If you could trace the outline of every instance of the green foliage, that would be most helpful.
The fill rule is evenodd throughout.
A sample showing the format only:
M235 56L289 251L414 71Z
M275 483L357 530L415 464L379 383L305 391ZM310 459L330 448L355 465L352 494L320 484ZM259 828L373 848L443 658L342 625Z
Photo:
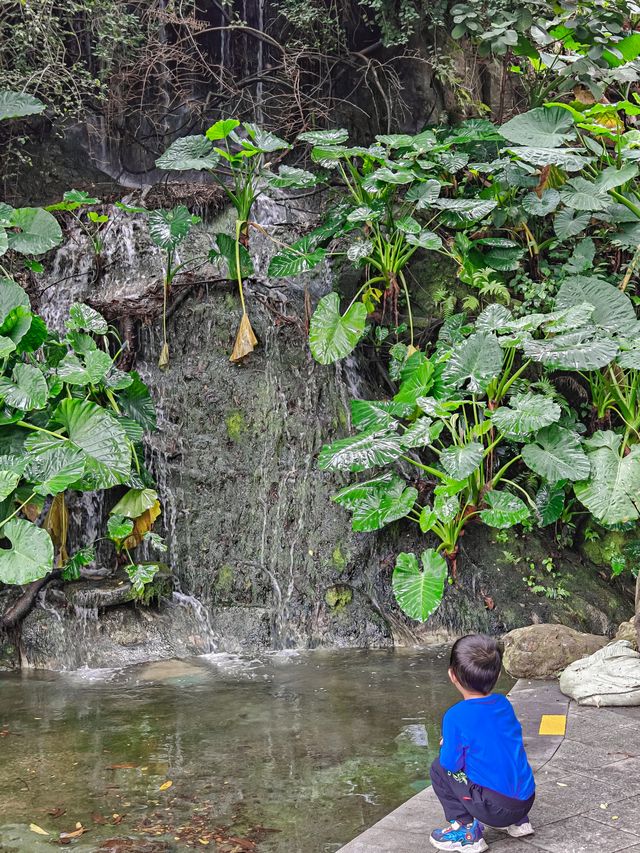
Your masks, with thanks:
M422 570L414 554L402 553L398 555L392 579L393 592L398 602L408 616L424 623L440 604L444 591L444 586L447 574L447 565L444 559L432 549L427 549L421 555Z
M106 321L88 305L76 304L71 307L66 336L50 333L41 319L31 312L26 294L13 280L0 280L0 328L6 330L11 346L6 348L0 379L0 493L2 497L0 527L11 545L0 553L0 581L20 585L42 577L53 569L56 551L66 580L78 578L81 567L93 561L93 552L84 548L66 561L66 523L54 520L65 517L64 494L68 491L95 491L127 484L138 487L143 472L140 447L130 439L121 419L123 408L133 420L137 415L135 407L125 408L135 382L138 398L145 400L144 416L140 419L140 433L151 426L149 396L139 379L117 369L107 347L110 335ZM33 508L42 507L42 498L54 499L43 527L33 521ZM52 516L54 504L60 509L58 515ZM139 501L149 490L139 490Z

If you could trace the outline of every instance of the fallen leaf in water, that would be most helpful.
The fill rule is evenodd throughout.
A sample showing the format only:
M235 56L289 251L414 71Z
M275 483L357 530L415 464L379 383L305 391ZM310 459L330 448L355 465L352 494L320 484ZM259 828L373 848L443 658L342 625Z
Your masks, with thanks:
M77 823L75 831L65 832L61 832L59 837L61 841L65 842L73 839L81 837L84 833L88 831L81 824Z
M199 838L199 843L205 846L208 846L210 843L210 841L206 839L202 838Z
M600 803L600 808L604 810L608 809L608 803Z
M492 610L495 609L495 603L492 597L488 596L484 596L484 602L485 606L488 610Z
M137 765L130 763L122 763L118 764L114 764L110 765L105 768L111 770L124 769L133 769L137 768Z
M115 813L112 816L112 821L114 824L118 824L122 823L123 817L125 816Z
M557 786L562 787L568 787L567 783L557 782Z
M104 825L107 823L107 819L102 815L98 813L93 813L91 816L91 820L96 824L100 825Z
M60 817L66 813L66 809L61 807L57 807L50 809L47 813L54 818Z
M611 818L611 820L619 820L619 816L617 815L612 815Z
M45 836L49 836L51 834L39 826L33 823L29 826L30 831L31 831L37 834Z
M160 784L159 790L163 791L169 789L173 784L172 780L168 780L161 785Z

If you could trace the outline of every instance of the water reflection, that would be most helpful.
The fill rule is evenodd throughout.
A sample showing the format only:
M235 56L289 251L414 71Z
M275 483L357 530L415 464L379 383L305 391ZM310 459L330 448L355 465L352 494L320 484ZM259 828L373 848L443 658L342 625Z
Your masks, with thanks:
M256 840L258 851L321 853L332 851L425 785L428 767L438 748L440 715L457 697L446 680L446 652L442 651L321 651L248 660L221 655L151 664L118 672L9 675L2 677L0 773L3 795L0 810L0 851L50 849L51 840L79 823L90 831L73 844L77 851L179 851L197 848L219 850L233 849L222 842L217 848L214 836ZM103 847L104 839L137 839L131 847ZM52 835L48 838L28 830L32 822Z

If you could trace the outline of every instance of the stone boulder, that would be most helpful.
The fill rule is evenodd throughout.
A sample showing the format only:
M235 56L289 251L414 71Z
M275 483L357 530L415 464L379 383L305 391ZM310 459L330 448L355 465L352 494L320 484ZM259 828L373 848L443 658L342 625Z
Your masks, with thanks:
M638 634L634 618L621 624L614 638L614 642L623 641L627 641L634 649L638 650Z
M592 654L608 643L608 637L590 634L584 634L561 624L539 624L516 629L505 635L503 639L504 645L503 663L507 672L515 678L551 678L557 676L571 663Z
M582 705L597 706L640 706L640 655L627 641L618 641L610 644L584 659L576 661L566 668L560 677L559 685L563 693Z

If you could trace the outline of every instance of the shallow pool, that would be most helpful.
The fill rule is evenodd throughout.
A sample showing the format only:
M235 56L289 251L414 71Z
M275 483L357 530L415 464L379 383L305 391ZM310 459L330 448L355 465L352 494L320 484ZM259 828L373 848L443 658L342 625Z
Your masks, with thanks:
M447 650L350 651L277 654L250 660L221 655L158 663L115 672L9 675L0 678L0 851L48 851L63 833L77 833L61 840L79 851L158 853L196 849L266 853L327 853L334 850L427 784L428 768L438 749L440 715L457 697L446 678Z

